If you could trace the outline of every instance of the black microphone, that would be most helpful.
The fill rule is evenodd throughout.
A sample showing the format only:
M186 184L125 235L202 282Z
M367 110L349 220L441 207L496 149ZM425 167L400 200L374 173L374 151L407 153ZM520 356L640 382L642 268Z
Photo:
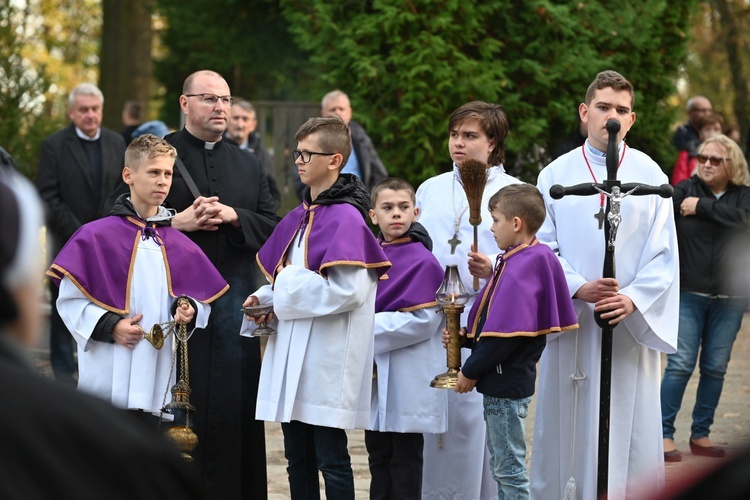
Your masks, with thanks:
M615 134L619 133L621 126L619 121L615 119L611 119L607 121L606 126L606 130L607 130L609 134Z

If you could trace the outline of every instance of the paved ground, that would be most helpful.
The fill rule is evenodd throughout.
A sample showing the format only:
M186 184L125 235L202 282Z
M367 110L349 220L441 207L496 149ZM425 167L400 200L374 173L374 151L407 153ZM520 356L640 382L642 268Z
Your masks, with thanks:
M743 325L734 348L721 400L717 410L711 436L715 443L725 447L731 455L750 446L750 361L750 313L745 316ZM691 413L697 386L697 372L691 380L685 395L682 410L677 417L676 447L683 451L683 462L666 464L667 486L689 480L717 466L722 460L690 455L688 443ZM282 433L279 424L266 424L266 438L269 487L269 500L285 500L290 498L285 467ZM368 499L369 476L363 431L350 431L349 436L349 447L354 469L357 499ZM36 353L40 370L49 374L46 349L38 349ZM529 418L527 430L527 440L532 451L533 418Z

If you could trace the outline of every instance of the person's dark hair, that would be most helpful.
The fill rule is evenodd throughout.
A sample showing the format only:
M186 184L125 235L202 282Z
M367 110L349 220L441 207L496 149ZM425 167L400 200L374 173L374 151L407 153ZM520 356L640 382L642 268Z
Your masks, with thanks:
M414 188L408 181L398 178L392 178L387 178L381 181L372 189L371 196L371 208L375 208L378 196L381 191L388 189L395 191L409 191L412 203L416 203L415 192Z
M700 131L704 127L710 125L718 124L723 130L724 122L723 118L720 114L712 112L700 117L696 121L696 128Z
M602 89L609 88L618 91L626 91L630 94L631 100L631 111L633 110L635 101L635 94L632 84L623 76L617 72L612 70L599 72L593 82L588 87L585 97L585 104L588 105L592 102L595 92Z
M124 111L127 116L132 119L139 122L143 121L145 106L143 102L135 100L130 100L125 102L124 107Z
M299 142L314 134L317 134L318 145L323 153L337 153L342 155L343 159L342 164L342 168L347 162L351 153L352 146L350 129L346 123L338 116L328 116L324 117L316 117L308 119L298 130L294 138Z
M458 108L451 114L448 125L448 132L455 130L468 120L477 120L480 127L490 141L494 143L494 147L488 158L489 165L500 165L504 163L505 159L506 140L509 132L509 125L507 116L499 105L481 101L474 101L464 104Z
M4 182L0 181L0 211L3 215L4 222L0 227L0 325L14 321L18 315L18 310L11 294L4 281L4 277L15 257L17 250L17 243L19 236L19 216L18 207L14 195L10 189Z
M528 184L512 184L502 188L490 198L488 205L490 211L496 210L508 219L515 217L519 217L526 225L531 233L536 233L542 225L546 217L546 210L543 197L541 193L535 186Z
M1 166L0 171L0 212L3 216L3 222L0 226L0 325L13 322L19 315L18 306L13 298L14 292L18 287L39 279L41 256L39 237L39 231L42 225L43 217L42 205L36 189L30 181L13 169L12 161L9 156L1 159L10 163ZM0 152L5 152L0 147Z

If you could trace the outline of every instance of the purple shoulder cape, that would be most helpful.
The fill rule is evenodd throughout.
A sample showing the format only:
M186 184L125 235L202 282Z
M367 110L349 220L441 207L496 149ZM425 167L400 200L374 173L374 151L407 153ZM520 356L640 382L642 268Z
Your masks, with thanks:
M467 332L467 336L474 338L487 337L536 336L565 331L578 328L577 319L562 268L557 257L547 245L541 244L535 239L529 244L523 244L511 249L500 257L492 277L481 291L470 312ZM488 307L485 321L481 332L477 332L479 313Z
M387 278L378 282L375 312L394 311L409 311L436 306L435 293L442 283L443 275L443 270L435 257L422 243L413 241L408 236L389 242L380 242L386 256L392 265L387 274Z
M327 268L338 265L357 266L376 269L378 276L383 276L391 265L376 239L365 223L359 211L351 205L346 203L327 205L308 205L304 202L283 218L256 256L259 267L272 284L274 280L276 267L286 258L290 245L300 244L297 234L302 230L306 244L305 267L324 276Z
M168 226L146 228L146 224L135 217L109 216L84 225L69 240L55 259L47 273L58 286L65 275L95 304L117 314L129 314L131 282L138 243L145 230L156 237L162 250L170 295L174 297L186 295L204 303L210 303L225 293L229 286L200 248L179 231Z

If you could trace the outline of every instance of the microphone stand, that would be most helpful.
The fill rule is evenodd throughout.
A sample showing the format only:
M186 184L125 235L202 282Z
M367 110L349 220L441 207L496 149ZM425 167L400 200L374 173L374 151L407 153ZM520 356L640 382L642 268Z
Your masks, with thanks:
M620 130L620 122L612 118L605 125L609 135L606 156L607 179L602 183L586 183L568 187L553 185L550 189L550 196L554 199L560 199L566 195L585 196L601 193L607 197L606 216L604 228L605 252L602 277L607 278L615 278L615 239L621 218L620 205L623 198L630 195L658 195L664 198L672 197L673 189L670 185L653 186L639 183L622 184L617 180L618 160L618 134ZM606 499L608 488L608 469L610 430L611 375L613 330L616 325L609 325L608 320L601 318L601 313L594 312L595 321L602 330L600 380L597 491L598 499Z

